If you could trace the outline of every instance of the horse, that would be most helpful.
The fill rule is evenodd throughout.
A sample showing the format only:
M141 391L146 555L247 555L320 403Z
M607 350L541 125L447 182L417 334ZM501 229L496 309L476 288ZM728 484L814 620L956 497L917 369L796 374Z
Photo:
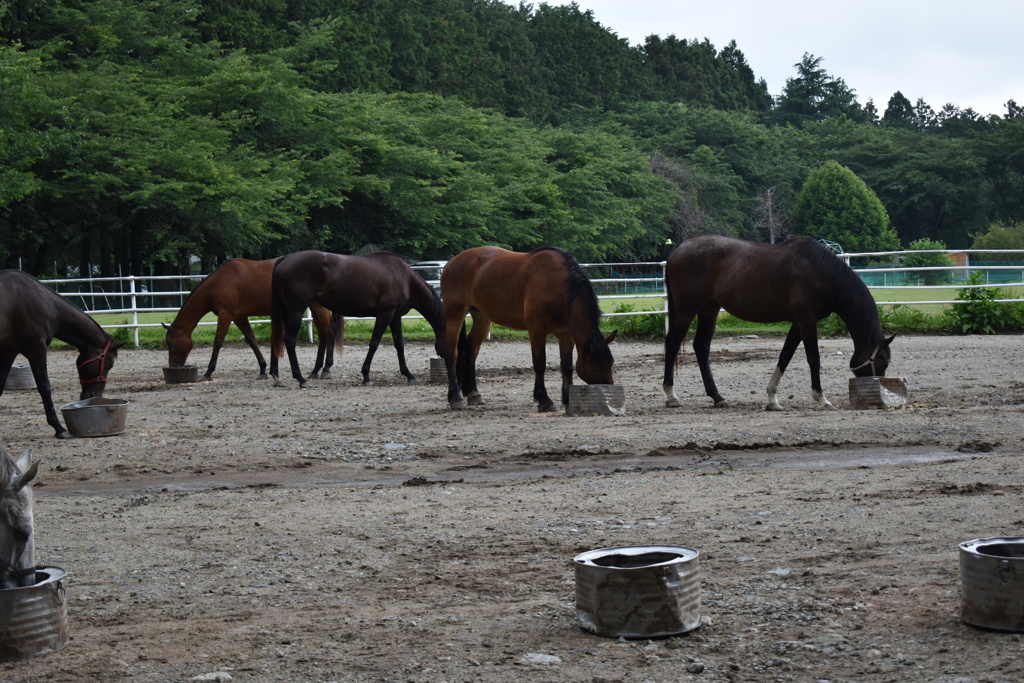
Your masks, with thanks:
M698 320L693 345L706 392L716 407L727 407L727 401L718 393L709 364L710 344L721 308L743 320L762 323L786 321L791 322L776 368L768 384L766 410L782 410L777 397L778 385L799 344L803 342L810 370L812 397L822 409L834 409L821 390L817 322L835 312L846 324L855 346L849 367L855 376L884 376L890 360L890 344L895 336L884 337L876 304L866 285L847 264L814 238L800 237L776 244L757 243L715 235L706 235L685 240L669 255L664 276L668 302L668 328L665 339L664 391L668 408L681 405L673 391L673 371L679 349L694 317Z
M33 492L29 483L37 476L39 461L32 461L30 448L16 462L0 440L0 589L6 589L30 586L35 584Z
M257 261L235 258L225 262L201 282L189 295L170 325L165 325L169 367L183 367L194 345L192 335L200 320L209 312L217 314L217 327L212 353L204 378L210 381L215 370L218 357L232 321L238 327L256 357L260 379L267 378L267 365L249 322L249 316L269 316L271 311L271 278L275 259ZM339 317L332 318L331 312L313 301L309 307L318 337L318 350L316 363L310 376L328 378L333 362L333 351L335 347L342 353L344 319Z
M69 434L58 418L53 402L47 368L47 350L54 337L78 349L77 366L81 388L80 400L102 396L109 372L123 343L117 343L89 316L64 298L31 276L17 270L2 270L0 274L0 392L1 396L16 356L20 353L28 359L44 408L48 424L54 428L57 438L68 438Z
M468 405L483 405L477 385L475 364L481 346L493 324L528 332L535 375L534 397L540 412L550 412L555 409L544 384L546 341L549 334L558 339L562 380L562 403L567 405L569 388L573 378L573 348L577 351L576 371L587 384L613 384L613 358L609 345L617 332L602 337L599 326L601 313L593 286L574 257L558 247L542 247L525 254L491 246L467 249L451 259L442 272L440 283L446 321L446 367L449 382L448 401L452 409L459 410ZM472 316L473 326L467 336L465 318L468 313Z
M385 330L390 328L398 357L401 374L410 382L418 381L406 364L401 318L413 309L419 312L432 327L435 337L435 350L440 357L444 355L444 317L440 299L432 287L395 253L379 252L361 256L343 255L319 251L300 251L278 259L273 269L271 317L272 329L272 351L270 371L278 387L282 384L278 374L278 359L282 354L282 346L286 347L293 376L304 388L307 382L300 372L295 347L302 312L314 301L339 316L372 317L375 321L367 354L361 369L364 385L372 384L369 374L371 363Z

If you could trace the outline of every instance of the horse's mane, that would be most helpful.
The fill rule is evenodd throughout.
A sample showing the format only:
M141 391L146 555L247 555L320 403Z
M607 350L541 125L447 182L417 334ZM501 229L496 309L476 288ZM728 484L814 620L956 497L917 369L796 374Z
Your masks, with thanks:
M565 261L567 276L568 303L579 298L587 305L587 314L592 324L594 340L599 340L602 344L597 344L595 348L607 348L603 338L600 333L600 320L602 313L597 296L592 283L574 256L569 252L561 248L552 246L545 246L532 250L529 255L544 251L552 251L560 255Z
M802 237L792 240L795 250L810 263L815 272L820 273L825 280L826 289L833 295L832 307L843 319L850 330L866 330L879 325L878 311L876 303L867 287L853 269L818 240L810 237Z

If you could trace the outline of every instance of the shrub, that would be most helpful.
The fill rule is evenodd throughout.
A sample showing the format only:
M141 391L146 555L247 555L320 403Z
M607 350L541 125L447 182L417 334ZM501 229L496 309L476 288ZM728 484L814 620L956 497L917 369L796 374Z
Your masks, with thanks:
M943 250L947 248L943 242L926 239L919 239L910 243L909 249L920 252L904 255L903 262L904 267L947 267L953 264L946 253L921 253L925 250ZM952 283L952 271L946 270L929 270L910 273L910 279L921 285L942 285Z
M947 314L951 331L961 334L992 334L1003 329L1011 316L1009 306L1000 305L997 301L999 290L995 287L972 287L959 290L957 296L957 302ZM967 285L980 285L985 283L985 274L981 271L974 271L966 280Z
M666 318L665 314L653 312L647 315L633 315L613 318L615 327L619 330L619 334L626 337L642 339L663 339L665 332ZM614 313L628 313L637 312L634 304L624 303L619 305L615 308ZM658 309L643 309L654 311Z

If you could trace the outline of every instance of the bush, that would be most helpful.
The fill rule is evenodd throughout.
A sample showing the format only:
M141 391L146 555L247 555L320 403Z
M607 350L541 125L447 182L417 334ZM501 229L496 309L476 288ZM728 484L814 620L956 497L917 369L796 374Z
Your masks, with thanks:
M953 264L946 253L911 253L904 256L902 264L906 267L947 267ZM921 271L908 274L911 280L921 285L944 285L952 282L952 271L946 270L931 270L929 271ZM943 242L926 239L919 239L910 243L909 249L922 251L927 250L943 250L947 248Z
M1021 316L1016 309L1020 305L1010 304L1002 304L996 301L1000 290L996 287L973 287L959 290L956 303L954 303L951 311L947 312L948 326L952 332L962 334L992 334L1013 327L1013 318ZM985 283L985 274L981 271L974 271L965 282L969 285L980 285Z
M625 316L614 318L614 327L619 330L619 334L625 337L641 339L663 339L665 334L666 317L664 313L650 313L652 314ZM637 311L633 304L624 303L617 306L613 312L618 313L630 313ZM658 309L643 309L654 311Z

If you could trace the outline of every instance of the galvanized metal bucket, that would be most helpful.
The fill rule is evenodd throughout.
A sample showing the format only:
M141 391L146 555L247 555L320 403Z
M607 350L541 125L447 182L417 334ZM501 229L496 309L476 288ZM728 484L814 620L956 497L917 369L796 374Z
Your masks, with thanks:
M909 400L907 380L903 378L870 376L871 377L854 377L849 379L849 395L851 407L855 409L884 408L904 406Z
M698 628L701 617L699 552L690 548L674 546L633 546L588 551L574 557L577 615L581 628L604 637L649 638L680 634Z
M962 585L961 596L961 619L967 624L993 630L1017 632L1024 632L1024 537L993 537L964 542L959 545L959 559Z
M445 358L432 358L429 359L429 381L432 383L447 384L448 380Z
M193 383L197 381L198 377L198 367L195 365L183 365L185 366L175 367L166 366L162 368L164 379L166 384L187 383Z
M69 432L76 437L96 437L117 435L123 433L125 429L128 401L124 399L96 397L84 400L62 406L61 411Z
M620 416L625 414L625 394L623 385L609 384L591 384L587 385L570 385L569 390L569 399L566 408L567 416Z
M69 642L66 596L64 584L65 572L62 568L36 566L36 583L30 586L0 590L0 662L14 661L61 650Z
M30 365L16 363L12 365L5 387L6 390L29 390L37 387Z

